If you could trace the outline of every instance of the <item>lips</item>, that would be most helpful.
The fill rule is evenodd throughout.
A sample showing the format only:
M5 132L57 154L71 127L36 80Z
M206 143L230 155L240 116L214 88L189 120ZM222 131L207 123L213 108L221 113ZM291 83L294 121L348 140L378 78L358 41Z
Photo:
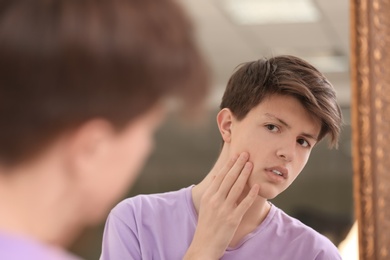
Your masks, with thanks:
M272 167L265 169L270 172L271 172L276 175L279 176L284 177L282 178L287 179L288 177L288 172L287 168L279 166L275 166L277 167Z

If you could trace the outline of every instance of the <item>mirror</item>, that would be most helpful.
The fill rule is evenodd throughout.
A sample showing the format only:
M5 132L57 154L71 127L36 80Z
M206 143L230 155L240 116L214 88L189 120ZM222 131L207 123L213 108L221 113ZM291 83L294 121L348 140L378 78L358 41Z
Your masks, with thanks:
M349 39L349 0L260 0L182 0L180 1L193 19L199 42L209 62L213 81L213 88L208 101L208 111L201 126L193 127L179 121L173 114L163 126L156 136L156 149L136 184L129 192L128 196L144 193L154 193L175 190L197 183L208 173L218 155L221 141L215 120L220 100L228 79L237 65L243 62L281 54L291 54L306 59L324 73L336 89L344 118L344 125L338 150L328 150L326 140L322 142L315 148L307 165L301 174L291 187L272 201L278 207L325 235L337 245L344 239L354 220L352 177L350 96ZM73 250L87 259L97 259L100 254L102 227L87 231L74 245Z

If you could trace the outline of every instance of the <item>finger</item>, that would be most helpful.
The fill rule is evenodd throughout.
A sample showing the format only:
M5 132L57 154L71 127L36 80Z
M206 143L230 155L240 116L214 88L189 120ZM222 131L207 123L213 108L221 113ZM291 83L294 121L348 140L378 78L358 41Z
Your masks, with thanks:
M226 198L230 190L235 182L242 171L246 163L249 158L249 154L245 152L243 154L242 152L236 162L226 175L223 180L218 191L220 195Z
M235 211L235 214L237 214L237 217L242 217L247 211L254 202L258 195L259 189L259 185L255 183L245 198L240 202Z
M239 157L239 155L235 155L235 156L231 158L228 162L214 177L211 184L206 192L208 192L211 194L215 194L218 190L227 173L229 172L236 162Z
M236 202L241 195L246 185L253 168L253 164L250 162L246 162L245 165L242 170L235 183L234 183L227 196L227 202L232 204Z

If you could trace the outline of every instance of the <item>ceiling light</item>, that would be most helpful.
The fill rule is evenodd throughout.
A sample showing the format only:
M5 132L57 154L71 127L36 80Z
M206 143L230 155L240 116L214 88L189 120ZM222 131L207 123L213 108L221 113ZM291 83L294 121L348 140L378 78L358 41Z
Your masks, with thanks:
M311 0L223 0L224 7L233 20L239 24L245 25L279 23L300 23L315 22L319 20L320 14L318 10Z

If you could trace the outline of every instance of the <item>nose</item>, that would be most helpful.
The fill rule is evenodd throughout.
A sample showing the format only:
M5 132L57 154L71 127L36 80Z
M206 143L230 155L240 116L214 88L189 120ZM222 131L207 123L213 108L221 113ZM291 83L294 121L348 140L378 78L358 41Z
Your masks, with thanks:
M295 155L296 143L295 141L293 142L288 142L290 143L285 142L279 146L279 149L277 149L277 156L285 161L290 162L294 159Z

